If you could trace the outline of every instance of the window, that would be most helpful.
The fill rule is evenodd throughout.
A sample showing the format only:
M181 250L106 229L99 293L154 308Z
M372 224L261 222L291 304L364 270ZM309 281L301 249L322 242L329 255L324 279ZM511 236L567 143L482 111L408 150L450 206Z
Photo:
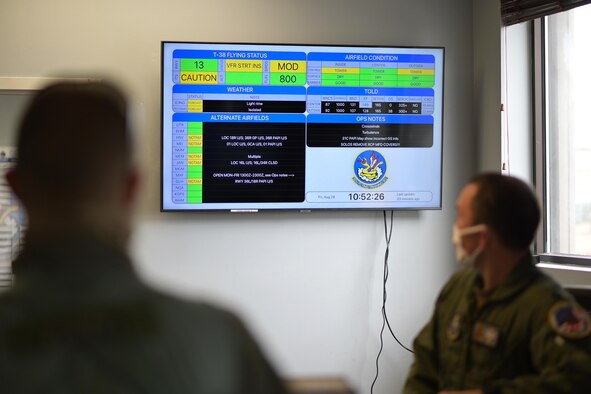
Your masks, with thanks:
M82 83L98 79L90 78L57 78L35 77L0 77L0 292L4 291L12 286L13 282L12 267L12 262L16 257L22 247L27 226L26 215L23 208L4 180L4 173L13 166L16 159L16 130L20 116L34 93L46 85L60 81L74 81Z
M10 147L0 146L0 291L9 288L12 284L13 280L12 269L12 262L20 251L26 226L24 212L20 204L9 188L4 179L5 173L14 165L14 149Z
M591 123L588 119L591 112L591 54L588 47L591 40L591 4L551 15L535 22L534 34L535 48L534 53L536 89L535 97L542 99L536 101L536 150L537 166L536 181L541 200L544 204L543 225L536 244L536 253L548 255L550 261L572 263L591 265Z
M0 89L0 292L11 287L13 282L12 267L12 262L18 253L22 244L25 223L23 210L4 179L5 173L13 166L15 158L15 132L20 114L31 96L31 91L5 90Z

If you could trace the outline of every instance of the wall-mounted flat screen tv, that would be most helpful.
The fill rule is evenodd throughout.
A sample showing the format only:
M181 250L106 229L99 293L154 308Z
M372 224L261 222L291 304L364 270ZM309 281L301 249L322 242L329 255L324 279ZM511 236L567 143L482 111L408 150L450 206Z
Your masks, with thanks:
M162 42L162 113L161 210L166 211L226 210L231 211L345 209L441 209L444 48L206 43Z

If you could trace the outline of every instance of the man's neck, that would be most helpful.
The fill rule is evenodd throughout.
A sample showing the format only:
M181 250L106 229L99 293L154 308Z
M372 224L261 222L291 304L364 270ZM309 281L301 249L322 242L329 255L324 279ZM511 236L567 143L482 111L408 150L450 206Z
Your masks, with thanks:
M523 258L527 251L516 251L504 248L499 248L492 251L485 256L479 265L479 270L482 280L483 286L482 290L486 293L491 291L506 281L515 268Z
M26 239L35 239L39 240L48 239L64 236L86 235L91 236L102 241L102 242L122 251L126 250L129 234L129 226L128 222L103 212L103 216L98 212L89 215L79 214L69 216L67 214L60 218L49 215L42 215L38 214L30 216L27 231Z

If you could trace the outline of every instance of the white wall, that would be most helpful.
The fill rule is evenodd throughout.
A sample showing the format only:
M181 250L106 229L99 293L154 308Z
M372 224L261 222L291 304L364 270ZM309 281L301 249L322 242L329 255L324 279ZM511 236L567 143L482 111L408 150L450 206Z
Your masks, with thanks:
M237 310L244 318L284 376L321 375L342 375L361 392L368 392L375 372L374 363L379 344L383 242L382 212L261 213L256 215L204 214L159 214L160 40L446 46L445 83L443 211L396 213L392 246L388 309L391 325L407 346L431 313L434 297L454 267L450 242L455 197L460 187L476 169L473 90L472 0L363 0L301 0L201 1L63 0L43 1L21 0L0 2L0 76L50 76L107 74L124 83L144 117L137 131L139 160L146 176L132 250L142 277L156 286L185 297L204 297ZM412 358L387 336L376 393L398 393ZM478 70L479 77L486 78L484 70Z
M476 147L478 168L479 171L501 171L501 116L500 112L501 98L501 91L500 12L500 2L496 0L473 0L474 72L474 132L478 134L478 139Z

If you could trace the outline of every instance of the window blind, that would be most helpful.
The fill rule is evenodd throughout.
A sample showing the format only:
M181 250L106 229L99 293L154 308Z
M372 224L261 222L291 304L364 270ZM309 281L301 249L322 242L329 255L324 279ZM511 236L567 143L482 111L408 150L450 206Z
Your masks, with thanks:
M501 0L501 16L503 24L507 26L564 11L591 3L591 0Z
M12 262L16 257L22 247L26 226L23 209L5 181L5 174L14 164L14 156L11 148L0 147L0 292L8 289L13 285Z

